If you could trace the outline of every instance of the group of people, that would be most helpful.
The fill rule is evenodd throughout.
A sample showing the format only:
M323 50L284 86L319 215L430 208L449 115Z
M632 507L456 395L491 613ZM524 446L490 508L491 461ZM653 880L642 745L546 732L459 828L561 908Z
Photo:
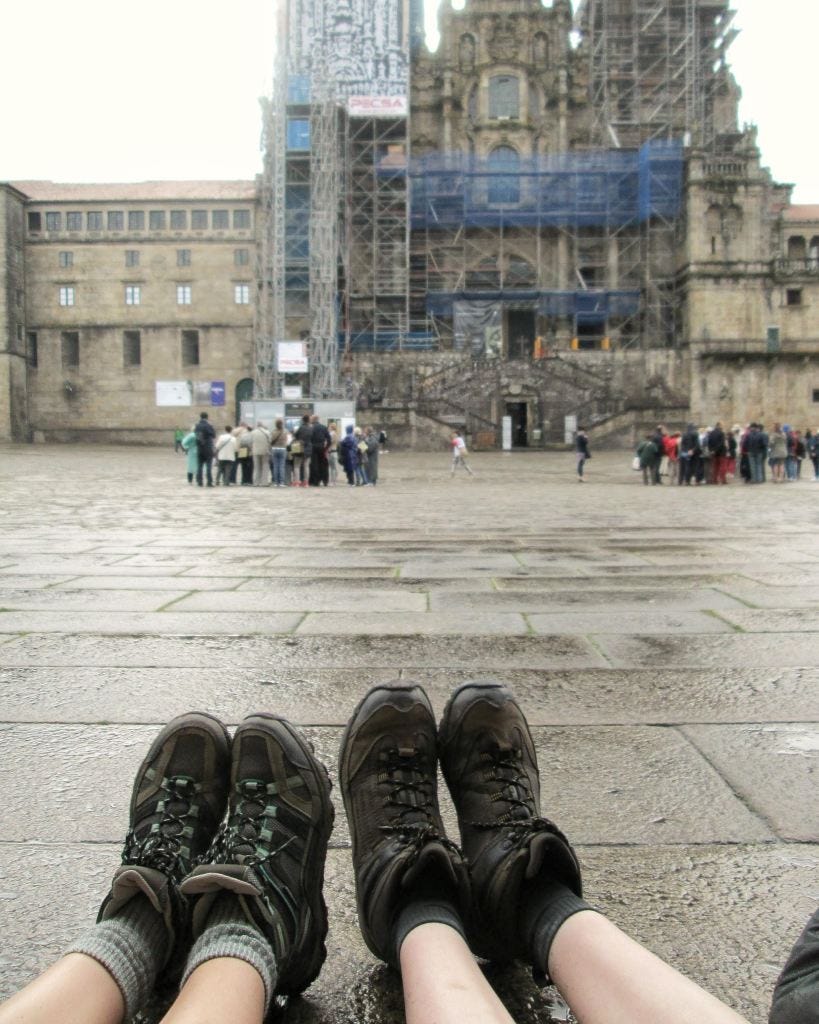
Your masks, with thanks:
M664 477L670 482L682 485L727 484L729 478L738 476L747 484L764 483L769 472L772 482L798 481L802 475L802 463L808 459L812 462L812 479L819 480L819 434L808 429L803 433L785 424L775 423L769 435L760 423L751 423L744 427L737 425L728 430L719 422L712 426L698 428L690 422L683 431L668 432L662 424L643 437L635 452L633 468L642 472L644 485L660 485Z
M294 430L290 431L281 417L269 429L262 421L252 426L242 423L235 428L227 424L219 436L204 411L198 422L186 436L174 439L187 456L186 466L188 483L211 487L221 485L319 487L335 486L338 482L340 466L349 486L375 486L378 481L379 450L386 439L385 431L377 432L371 425L363 428L347 425L343 437L339 437L339 425L333 420L324 425L318 415L305 414Z
M512 1024L512 1019L473 958L528 963L540 984L554 983L583 1024L743 1024L740 1016L634 941L585 900L578 857L562 830L542 814L536 750L525 716L510 690L495 680L468 681L455 690L438 725L423 687L406 680L374 686L358 704L343 734L338 759L340 787L350 831L359 925L369 951L401 973L407 1024ZM326 958L327 911L323 896L324 867L334 816L328 772L298 729L279 715L263 711L246 717L231 736L221 720L195 711L173 719L154 740L135 775L125 847L95 924L73 943L64 956L0 1007L0 1024L120 1024L143 1009L158 989L175 996L163 1024L262 1024L275 997L297 996L316 979ZM815 915L796 945L775 989L770 1024L818 1024L819 1014L819 921ZM460 844L447 836L436 795L439 765L457 812Z

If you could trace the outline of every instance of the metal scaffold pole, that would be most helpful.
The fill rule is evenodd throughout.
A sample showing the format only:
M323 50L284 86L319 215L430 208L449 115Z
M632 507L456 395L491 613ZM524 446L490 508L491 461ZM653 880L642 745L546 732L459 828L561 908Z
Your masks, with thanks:
M310 390L312 398L329 398L338 396L338 306L340 165L339 140L339 111L325 53L314 55L311 88L310 148L309 292L311 313L310 332Z
M275 53L272 98L264 103L262 145L264 156L261 190L261 217L259 230L260 240L257 272L258 288L254 319L255 387L254 398L271 398L281 393L280 378L277 371L276 344L285 338L285 196L286 174L286 110L288 79L287 30L287 0L278 0L276 15L277 49Z

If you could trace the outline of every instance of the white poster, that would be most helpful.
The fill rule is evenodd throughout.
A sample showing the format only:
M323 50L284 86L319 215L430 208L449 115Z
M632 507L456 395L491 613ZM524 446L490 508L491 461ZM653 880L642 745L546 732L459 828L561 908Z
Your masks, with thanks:
M502 451L511 451L512 447L512 420L511 416L502 416Z
M302 389L301 385L284 385L282 388L282 398L287 401L296 401L302 398Z
M577 429L577 415L568 415L564 417L564 441L567 445L572 443Z
M193 404L192 391L192 383L188 381L155 381L156 407L188 407Z
M279 373L308 373L308 362L305 343L301 341L283 341L278 343L278 357L277 368Z

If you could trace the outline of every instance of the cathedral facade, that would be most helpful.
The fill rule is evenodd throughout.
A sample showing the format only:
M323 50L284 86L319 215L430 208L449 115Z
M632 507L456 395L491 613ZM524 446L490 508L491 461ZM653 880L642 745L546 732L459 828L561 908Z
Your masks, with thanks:
M0 185L0 437L157 441L211 403L232 422L243 398L280 398L282 386L301 386L305 402L341 394L378 407L384 423L430 441L456 424L484 446L498 445L505 417L520 447L558 442L579 421L601 442L626 443L649 422L784 420L815 430L819 403L819 207L791 205L789 185L776 183L762 163L753 128L737 125L738 88L728 65L733 17L725 0L565 0L469 0L458 10L445 0L439 13L440 44L425 46L418 0L290 0L278 86L266 113L264 173L254 181L76 185L18 181ZM301 339L321 376L283 377L272 362L277 340Z

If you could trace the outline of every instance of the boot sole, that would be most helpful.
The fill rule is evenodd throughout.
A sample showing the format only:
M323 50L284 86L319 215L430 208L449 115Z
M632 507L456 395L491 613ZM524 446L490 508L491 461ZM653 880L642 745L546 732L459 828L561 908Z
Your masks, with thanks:
M285 972L278 982L276 994L295 996L304 991L318 976L326 958L326 937L328 930L328 918L323 889L327 845L332 831L335 811L330 796L332 785L327 769L315 756L310 744L288 720L271 713L261 712L244 719L242 725L251 726L255 723L276 724L275 734L286 750L297 751L308 759L317 782L321 806L320 819L309 835L305 855L306 864L317 848L325 850L316 878L308 879L302 893L310 909L311 926L307 928L301 943L290 952L291 970Z

